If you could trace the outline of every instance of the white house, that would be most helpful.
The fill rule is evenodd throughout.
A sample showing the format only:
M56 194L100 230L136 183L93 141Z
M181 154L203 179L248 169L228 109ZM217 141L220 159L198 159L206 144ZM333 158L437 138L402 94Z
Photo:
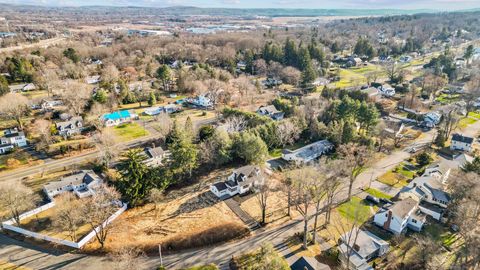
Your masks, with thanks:
M151 107L146 109L145 108L144 114L151 116L159 115L159 114L163 112L163 108L161 107Z
M101 118L102 122L103 120L104 125L108 127L115 126L132 121L135 117L127 110L123 110L121 111L117 111L112 113L104 114Z
M94 76L90 76L85 79L86 83L89 84L96 84L100 83L101 79L101 76L100 75L96 75Z
M407 227L415 231L421 231L422 227L426 220L426 216L420 211L419 206L419 202L411 198L407 198L402 200L395 203L389 207L383 207L375 214L374 219L375 224L398 235L404 232Z
M55 124L57 131L57 133L61 136L63 136L68 137L76 134L80 134L83 129L83 120L81 116L76 116L78 117L72 117L68 120L66 121L58 122Z
M267 106L261 106L257 111L258 114L272 118L274 120L281 120L285 117L284 116L285 113L276 109L274 105L271 105Z
M187 103L188 103L196 107L206 108L210 108L214 105L213 101L209 98L203 95L199 95L194 98L189 98L185 99Z
M400 192L400 198L406 198L410 197L420 201L419 208L423 213L432 217L437 220L440 220L450 201L450 195L445 191L446 185L451 170L445 163L437 163L426 168L423 175L414 179L405 187Z
M293 150L284 149L282 152L282 159L293 162L298 164L302 164L307 163L327 153L333 149L334 145L327 140L321 140L292 151Z
M90 170L84 170L68 176L63 177L58 181L50 182L43 186L43 190L51 200L56 196L62 194L66 192L74 192L79 198L83 198L94 194L94 189L102 183L102 179L96 174Z
M32 91L36 89L36 88L35 84L31 83L26 83L28 84L24 84L10 85L9 88L11 92L18 92L23 91L21 92Z
M461 151L470 152L472 151L472 147L474 142L474 139L471 137L464 136L460 134L453 134L451 141L450 149L453 150L457 150Z
M159 147L148 147L144 149L145 154L147 158L144 163L148 165L149 166L157 166L162 165L162 163L165 158L167 153L166 152L162 147L158 146Z
M40 104L41 109L46 110L50 110L56 107L64 105L62 100L42 100Z
M355 226L352 230L342 235L339 241L339 252L340 250L339 258L345 266L348 260L349 269L357 269L359 270L374 269L367 263L377 257L382 256L388 252L389 248L389 244L377 236L367 231L364 231Z
M396 92L394 91L396 90L389 86L382 86L378 89L380 94L386 97L392 97L394 96Z
M237 169L228 177L226 181L220 182L215 183L210 186L210 191L216 195L219 199L225 199L238 194L242 195L250 191L255 187L262 184L264 182L264 178L262 172L260 168L256 166L249 165Z
M20 131L17 130L19 129L14 128L10 129L4 130L3 135L0 139L0 154L3 154L12 150L16 147L23 147L27 145L27 141L24 132Z

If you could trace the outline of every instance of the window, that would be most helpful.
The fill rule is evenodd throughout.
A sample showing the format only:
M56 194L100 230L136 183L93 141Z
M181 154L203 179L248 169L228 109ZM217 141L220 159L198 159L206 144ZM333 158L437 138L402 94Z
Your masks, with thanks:
M388 217L388 214L385 214L385 217Z
M412 223L416 223L415 224L418 222L414 219L412 219Z

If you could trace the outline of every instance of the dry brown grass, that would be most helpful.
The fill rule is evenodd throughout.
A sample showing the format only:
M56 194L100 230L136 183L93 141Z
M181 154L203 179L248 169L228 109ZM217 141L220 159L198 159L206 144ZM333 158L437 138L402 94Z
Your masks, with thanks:
M157 251L159 243L167 249L179 249L211 244L228 240L240 236L246 232L246 227L241 221L228 207L224 202L220 201L208 190L209 184L216 179L217 174L213 174L197 184L167 193L164 201L155 205L151 203L144 206L128 210L115 221L105 246L108 251L113 251L126 246L142 248L147 251ZM87 246L87 250L97 249L98 245L94 243Z

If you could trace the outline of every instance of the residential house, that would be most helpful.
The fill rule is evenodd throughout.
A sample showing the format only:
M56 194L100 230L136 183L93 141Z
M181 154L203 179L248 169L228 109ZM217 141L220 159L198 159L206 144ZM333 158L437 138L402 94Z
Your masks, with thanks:
M163 109L165 112L165 113L169 114L177 112L181 110L182 109L175 104L168 104L163 107Z
M442 117L440 113L436 112L429 112L425 114L424 113L424 118L423 122L424 126L431 128L435 127L436 126L440 123Z
M101 79L101 76L100 75L96 75L94 76L90 76L86 78L86 83L89 84L96 84L100 83Z
M206 108L212 108L214 105L213 101L209 98L203 95L199 95L194 98L188 98L187 97L186 102L195 107Z
M331 151L335 147L332 143L327 140L322 140L305 146L295 150L291 150L285 149L282 152L282 159L299 164L304 164L310 162Z
M166 152L162 147L158 146L159 147L148 147L144 149L145 154L147 158L144 163L148 165L149 166L157 166L162 165L162 163L166 156Z
M450 195L445 190L447 182L451 169L446 163L436 163L426 168L423 175L414 179L405 187L400 192L399 198L405 198L410 197L420 201L419 208L423 213L432 217L437 220L440 220L444 213L450 201Z
M339 257L344 265L349 265L348 269L356 269L360 270L374 269L367 263L377 257L385 255L389 249L389 244L377 236L367 231L364 231L355 226L353 229L340 237L338 246L340 251Z
M320 262L315 259L316 258L303 256L299 258L290 266L290 270L329 270L331 269L328 265L320 263Z
M35 84L31 83L26 83L28 84L24 84L10 85L9 88L11 92L21 92L32 91L36 89L36 88Z
M392 118L390 118L384 121L386 127L385 128L385 132L395 138L401 138L405 125L404 125L403 121Z
M241 195L253 190L254 187L262 184L264 181L263 173L259 167L251 165L249 165L237 169L228 177L226 181L220 182L215 183L210 186L210 191L216 195L219 199L225 199L235 195L240 194Z
M412 198L407 198L400 201L396 202L392 205L386 207L382 207L374 216L374 223L377 225L398 235L404 232L407 227L415 231L421 231L422 227L426 220L426 216L423 214L419 208L419 202Z
M45 100L45 99L41 101L40 105L41 109L43 109L45 111L51 110L55 108L55 107L62 106L64 104L62 100Z
M272 87L281 85L283 82L280 80L278 80L270 77L268 78L267 79L262 81L262 85L266 87Z
M272 118L274 120L282 120L284 117L284 112L277 110L275 106L274 105L271 105L267 106L261 106L257 111L258 114Z
M23 131L18 131L18 129L15 128L11 129L4 130L3 135L0 139L0 154L4 154L9 152L11 151L16 147L23 147L27 145L27 141L25 135Z
M80 134L83 129L83 120L81 116L75 116L77 117L72 117L66 121L58 122L55 124L58 135L62 136L67 137L77 134Z
M78 172L71 175L62 177L59 181L50 182L44 185L43 189L51 201L55 196L60 195L66 192L74 192L79 198L83 198L94 194L94 189L102 183L102 179L96 174L91 170L83 170Z
M104 114L101 118L105 126L110 127L119 125L123 123L130 122L134 119L134 115L132 114L127 110L121 110L123 111L118 111L106 114Z
M158 115L164 111L162 107L152 107L145 109L144 114L146 115L153 116Z
M474 138L461 135L462 134L453 134L451 141L450 149L453 150L457 150L461 151L470 152L472 151L473 144L474 142Z
M396 94L395 89L389 86L382 86L378 89L379 91L379 93L383 96L388 97L392 97Z

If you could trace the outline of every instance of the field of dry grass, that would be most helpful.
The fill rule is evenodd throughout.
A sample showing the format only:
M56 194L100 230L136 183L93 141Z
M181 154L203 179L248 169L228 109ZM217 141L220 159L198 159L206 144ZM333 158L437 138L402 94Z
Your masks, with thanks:
M218 200L209 190L209 183L215 180L218 175L211 175L197 184L167 193L163 201L156 204L151 203L144 206L128 210L113 223L111 234L105 246L108 251L115 250L127 246L138 247L148 251L156 252L160 243L167 250L174 250L222 242L243 235L248 232L244 224L228 207L224 202ZM93 243L87 246L87 250L96 248L97 244Z

